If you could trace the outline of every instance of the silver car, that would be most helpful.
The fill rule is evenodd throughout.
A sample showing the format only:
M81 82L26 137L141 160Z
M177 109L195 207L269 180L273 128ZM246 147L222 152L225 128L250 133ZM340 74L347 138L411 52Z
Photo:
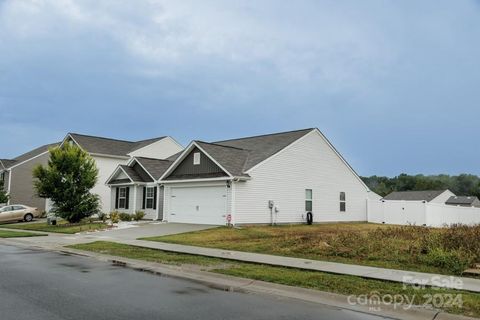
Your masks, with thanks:
M36 208L30 207L23 205L8 205L0 208L0 222L13 221L24 221L29 222L36 218L40 216L40 211Z

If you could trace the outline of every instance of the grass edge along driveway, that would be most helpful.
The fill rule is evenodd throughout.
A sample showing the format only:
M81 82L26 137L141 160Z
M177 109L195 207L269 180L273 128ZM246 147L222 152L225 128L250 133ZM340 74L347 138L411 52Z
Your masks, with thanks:
M409 286L404 287L403 284L379 280L367 279L355 276L340 275L311 271L249 263L237 262L215 258L185 254L182 254L103 241L98 241L90 243L67 246L70 248L103 254L171 265L197 265L202 269L210 272L299 287L345 295L381 295L401 295L413 300L415 305L424 305L433 296L442 297L443 302L451 297L458 299L452 305L435 306L449 313L480 317L480 294L456 290L432 288L427 288L419 290Z
M32 223L18 223L12 224L0 225L1 228L13 229L33 231L47 232L69 234L73 234L81 232L103 230L108 228L109 226L106 224L99 222L88 223L68 224L65 222L61 222L56 225L49 225L45 222L34 222Z
M27 237L46 236L47 236L47 234L33 233L29 232L17 231L4 230L0 230L0 238L12 238Z

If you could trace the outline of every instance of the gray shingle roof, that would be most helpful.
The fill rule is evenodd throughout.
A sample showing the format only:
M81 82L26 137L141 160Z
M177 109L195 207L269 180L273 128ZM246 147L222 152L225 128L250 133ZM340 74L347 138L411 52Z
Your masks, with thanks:
M227 171L234 176L247 176L249 175L244 173L245 169L245 165L250 155L251 151L249 151L233 147L226 146L214 144L198 141L196 141L199 147L205 150L205 152L213 158Z
M47 151L51 148L59 145L61 143L57 142L56 143L48 144L34 149L14 158L15 159L4 159L0 160L5 167L7 169L17 164L25 161L35 157Z
M227 146L241 149L249 151L248 157L244 164L244 170L248 170L280 151L289 145L310 132L316 129L312 128L264 135L228 140L212 142L217 145Z
M131 167L126 165L119 165L132 180L132 182L144 182L144 180L141 175L137 172Z
M165 138L164 136L156 138L146 140L136 141L129 141L100 137L86 135L74 133L70 133L69 135L86 151L90 153L99 154L111 155L118 156L126 156L130 153L157 141L161 140Z
M173 162L174 161L156 159L141 157L135 157L135 160L139 162L147 171L150 175L156 179L159 179L165 172L170 166Z
M15 164L16 162L15 160L5 159L0 159L1 164L0 169L4 169L3 168L7 169Z
M382 199L386 200L394 200L417 201L425 201L429 202L431 201L443 193L448 190L430 190L428 191L403 191L399 192L397 191L391 193Z
M453 205L473 205L474 203L479 201L479 199L475 196L451 196L446 202L446 204Z
M202 141L193 141L210 156L222 167L232 175L238 177L250 177L245 172L261 162L269 158L300 138L311 132L314 128L264 135L228 140L219 141L210 143ZM179 153L167 159L173 161L179 157L181 153Z

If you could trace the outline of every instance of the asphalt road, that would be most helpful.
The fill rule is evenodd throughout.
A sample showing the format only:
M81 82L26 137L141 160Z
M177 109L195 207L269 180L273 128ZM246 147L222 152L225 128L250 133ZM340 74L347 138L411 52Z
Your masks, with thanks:
M111 265L88 258L0 245L0 320L55 320L59 319L84 320L112 319L117 320L154 319L250 319L273 319L277 320L284 319L380 319L365 314L324 306L268 296L220 290L189 281L151 274Z

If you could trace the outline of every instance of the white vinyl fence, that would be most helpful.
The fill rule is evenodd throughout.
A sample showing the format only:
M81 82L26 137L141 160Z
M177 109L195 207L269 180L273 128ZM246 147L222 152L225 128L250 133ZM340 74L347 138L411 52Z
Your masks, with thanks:
M480 208L452 206L443 204L427 203L420 201L384 201L368 200L368 222L379 223L402 225L424 225L434 227L440 227L457 223L466 224L480 224Z

